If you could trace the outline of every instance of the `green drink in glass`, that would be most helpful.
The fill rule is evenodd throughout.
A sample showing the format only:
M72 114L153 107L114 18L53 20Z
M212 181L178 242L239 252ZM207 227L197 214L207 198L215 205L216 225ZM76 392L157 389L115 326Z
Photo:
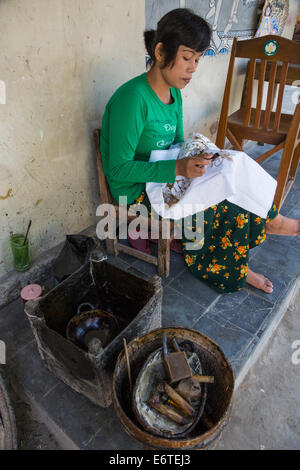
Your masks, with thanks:
M22 272L28 270L30 266L29 254L29 250L28 239L25 240L25 236L22 234L13 234L10 238L10 243L12 250L14 262L14 267L16 271Z

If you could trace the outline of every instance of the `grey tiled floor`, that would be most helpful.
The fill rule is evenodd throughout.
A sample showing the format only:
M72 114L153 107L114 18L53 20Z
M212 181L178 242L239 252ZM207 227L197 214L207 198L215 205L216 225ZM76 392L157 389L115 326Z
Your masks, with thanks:
M163 326L183 326L203 332L219 345L232 364L236 377L259 345L300 274L300 238L270 236L264 244L252 251L250 260L252 268L269 276L274 284L274 292L268 295L249 287L233 294L221 295L192 276L187 269L181 255L171 252L171 270L169 278L163 280L163 290L162 320ZM140 449L143 447L125 434L112 406L107 409L99 408L61 382L44 367L38 354L35 342L29 325L23 313L23 304L19 299L0 311L0 323L1 339L7 343L8 367L27 393L73 442L80 449ZM121 253L118 258L112 258L108 261L128 271L142 273L146 279L156 273L156 267ZM282 209L283 214L293 217L300 217L300 173ZM250 155L255 156L267 150L268 146L261 147L252 143L246 150ZM265 168L276 176L276 167L279 161L279 155L265 164Z

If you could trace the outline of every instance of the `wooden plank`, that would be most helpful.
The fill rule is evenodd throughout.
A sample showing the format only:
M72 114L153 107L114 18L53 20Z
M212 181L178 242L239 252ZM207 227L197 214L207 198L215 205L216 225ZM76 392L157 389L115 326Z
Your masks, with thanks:
M272 110L273 100L274 91L275 85L275 78L276 74L277 64L276 62L273 62L271 67L270 82L269 80L268 91L267 100L265 113L263 127L264 130L267 130L269 126L270 118Z
M279 144L255 159L256 162L261 163L271 156L272 155L280 150L284 147L285 141L285 140Z
M224 147L227 127L227 123L229 108L229 104L231 85L235 59L235 53L237 41L236 36L233 41L229 65L226 82L222 105L217 135L216 140L216 146L223 150Z
M299 142L300 115L300 102L296 107L295 111L287 137L283 152L277 177L277 186L274 199L276 205L280 208L282 201L283 196L288 182L291 165L293 158L295 149L296 149Z
M166 278L169 276L170 264L170 245L171 241L170 239L166 239L160 238L158 242L158 274L162 277Z
M300 155L300 143L298 143L296 148L295 149L293 158L291 163L290 174L290 178L294 180L296 176L297 170L299 165Z
M113 203L113 199L110 192L105 176L103 171L102 160L100 150L100 129L95 129L93 134L94 138L94 142L96 155L96 160L98 175L98 179L100 195L100 199L102 204L107 203Z
M253 90L253 84L255 69L255 64L256 62L254 57L250 60L246 89L246 109L244 125L249 126L250 119L251 113L252 96Z
M157 257L154 256L147 253L142 252L126 245L119 243L118 242L117 247L118 251L121 252L125 253L149 263L153 264L157 266L158 265L158 261Z
M107 253L114 256L118 256L119 252L118 251L118 243L117 239L106 239L105 241Z
M294 182L293 180L289 180L286 185L285 188L284 192L282 195L280 200L280 196L275 196L274 201L276 207L280 209L289 193L289 192L292 187Z
M249 58L266 59L266 56L264 48L266 43L269 41L273 41L275 40L278 44L278 49L276 53L272 56L268 56L268 61L272 62L277 61L287 62L291 63L300 64L300 44L295 41L279 36L275 35L269 35L258 38L255 38L247 40L242 40L237 42L236 51L236 57Z
M295 83L298 79L299 81L300 73L300 65L296 64L289 63L288 74L287 73L286 81L286 85L290 86L294 84L296 86L300 86L300 83L296 84ZM275 83L279 83L280 81L282 71L282 67L284 63L288 63L289 62L277 62L277 70L275 79ZM263 61L258 60L256 64L255 76L255 80L259 80L260 71L261 65ZM266 70L265 75L265 80L267 83L270 79L271 62L267 62Z
M261 110L262 100L264 87L265 75L266 67L267 63L264 59L261 63L259 78L258 89L256 107L254 126L256 128L260 127Z
M235 150L243 151L243 150L240 144L237 139L234 135L230 130L228 127L227 130L226 134L229 140L234 147Z
M230 122L230 130L235 137L236 134L237 139L241 138L248 140L253 140L258 142L262 142L274 145L278 145L285 139L285 135L281 133L275 133L265 130L261 129L257 129L253 127L244 128L234 124ZM236 145L232 141L227 131L228 138L233 145ZM236 149L239 150L238 146Z
M280 82L276 109L273 130L277 132L279 128L283 98L285 87L286 79L288 71L288 67L289 65L288 63L284 63L281 69Z

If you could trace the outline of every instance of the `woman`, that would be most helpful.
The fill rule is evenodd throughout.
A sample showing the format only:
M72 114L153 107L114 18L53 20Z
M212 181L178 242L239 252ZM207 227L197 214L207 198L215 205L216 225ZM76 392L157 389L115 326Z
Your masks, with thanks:
M187 9L176 9L169 12L159 21L157 31L146 31L144 35L151 66L150 70L124 84L114 94L108 103L103 117L101 137L101 149L104 172L107 178L113 198L118 201L119 196L127 196L128 203L144 204L151 210L150 204L145 191L146 182L174 183L175 177L179 175L191 178L202 176L212 156L208 154L186 159L152 162L148 161L152 150L168 149L170 145L184 141L183 132L181 90L187 86L197 68L201 56L210 43L211 29L207 22ZM225 200L216 206L207 209L204 213L205 235L203 247L199 250L186 251L185 246L188 240L182 239L182 244L184 259L191 272L201 280L223 293L230 293L241 289L246 282L268 293L273 292L273 286L270 280L248 269L249 249L263 242L267 233L286 235L299 235L300 229L299 220L286 218L278 214L274 206L270 209L267 220L258 217ZM197 215L193 219L194 224Z

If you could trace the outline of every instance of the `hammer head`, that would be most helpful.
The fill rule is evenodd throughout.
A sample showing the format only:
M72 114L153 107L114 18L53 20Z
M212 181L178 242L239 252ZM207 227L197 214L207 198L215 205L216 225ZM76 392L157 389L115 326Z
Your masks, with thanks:
M176 348L177 352L173 352L170 354L168 354L167 341L167 336L164 331L163 338L163 359L164 365L168 379L168 382L171 384L178 381L192 376L192 371L187 360L185 352L181 351L176 342L175 343Z
M168 382L171 384L178 381L192 376L192 372L187 360L186 356L184 352L175 352L168 355L164 360L164 364L168 379Z

